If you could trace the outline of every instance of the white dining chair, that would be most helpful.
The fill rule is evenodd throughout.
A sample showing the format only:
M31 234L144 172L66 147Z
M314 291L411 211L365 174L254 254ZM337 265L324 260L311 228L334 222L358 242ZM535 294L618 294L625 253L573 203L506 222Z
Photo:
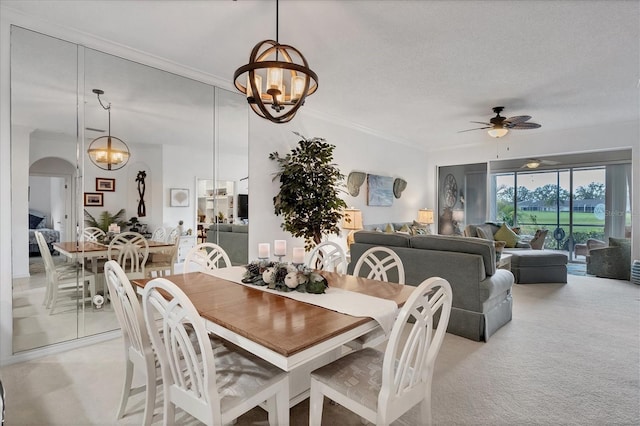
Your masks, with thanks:
M244 413L265 402L268 413L269 424L287 426L289 422L289 383L287 374L264 360L230 344L218 349L214 355L204 323L190 299L179 287L164 278L156 278L147 283L143 291L142 302L145 322L161 367L164 398L163 410L164 424L174 424L176 406L208 425L228 424ZM158 329L156 319L160 318L162 326ZM190 338L187 326L194 331Z
M123 334L124 352L126 365L124 381L120 403L116 416L116 420L123 418L129 397L145 391L145 398L143 420L143 425L150 425L152 420L156 397L156 391L160 374L156 369L155 355L152 348L150 338L145 323L141 305L131 284L124 271L116 261L110 260L105 264L104 269L105 280L107 284L110 299ZM136 371L143 377L143 385L132 387L133 378Z
M82 241L89 242L96 242L100 239L106 236L106 233L102 229L95 227L85 227L82 232Z
M342 273L346 272L346 266L347 264L345 252L336 242L326 241L317 245L311 252L307 265L309 268L334 272Z
M404 267L400 258L393 250L383 246L376 246L365 251L356 263L353 273L355 275L377 280L390 282L389 276L391 271L395 271L395 277L392 273L393 282L404 284L405 276Z
M232 265L229 257L222 247L214 243L210 243L201 243L193 247L187 254L185 258L184 267L183 271L186 273L196 271L205 272L224 267L231 267Z
M383 281L390 281L390 274L400 284L404 284L405 280L404 267L402 262L398 255L392 250L386 247L378 246L380 247L373 247L364 252L357 262L354 268L353 275ZM355 350L365 347L373 347L387 340L384 332L380 327L372 331L353 340L346 345Z
M174 275L174 268L177 261L180 239L175 237L173 244L169 250L158 253L150 253L149 257L144 266L146 276L150 278L162 276Z
M152 241L162 242L166 242L166 231L164 227L157 227L153 232L150 239Z
M116 260L125 272L129 279L145 278L145 271L144 267L149 255L149 246L147 241L141 234L134 232L125 232L117 235L110 243L108 247L107 256L108 260Z
M448 281L438 277L432 277L422 282L413 292L400 311L394 323L387 346L384 352L368 348L353 352L311 373L309 425L314 426L321 424L324 395L368 421L377 425L388 425L418 404L420 408L420 421L431 425L431 388L434 365L448 325L452 301L452 292Z
M66 293L72 298L75 303L79 302L83 303L92 300L96 293L95 282L95 275L80 268L78 264L55 265L44 237L41 232L35 230L35 235L44 264L46 276L46 282L45 297L43 303L49 311L49 315L53 314L61 296ZM87 296L85 292L85 282L89 287L89 295Z

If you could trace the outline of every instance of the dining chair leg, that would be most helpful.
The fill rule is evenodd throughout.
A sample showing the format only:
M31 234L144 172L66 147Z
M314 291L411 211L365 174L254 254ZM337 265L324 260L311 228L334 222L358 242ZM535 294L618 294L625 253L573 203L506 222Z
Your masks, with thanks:
M157 386L158 384L156 380L156 370L155 365L147 365L146 377L145 402L145 407L143 419L143 424L146 426L150 426L152 422L155 407Z
M123 417L126 408L127 402L131 394L131 387L133 375L134 365L128 358L126 362L125 378L123 386L120 405L115 419L119 419Z
M309 407L309 426L321 426L324 395L319 391L318 387L319 383L314 383L313 378L312 381L310 390Z

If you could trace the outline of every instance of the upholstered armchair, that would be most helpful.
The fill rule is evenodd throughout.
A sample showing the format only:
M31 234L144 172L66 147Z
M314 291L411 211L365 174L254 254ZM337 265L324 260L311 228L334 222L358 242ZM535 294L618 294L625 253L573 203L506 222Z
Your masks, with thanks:
M608 246L603 246L604 242L596 240L587 240L588 254L586 258L586 273L604 278L609 278L626 280L630 280L631 260L631 244L629 239L617 238L610 237Z

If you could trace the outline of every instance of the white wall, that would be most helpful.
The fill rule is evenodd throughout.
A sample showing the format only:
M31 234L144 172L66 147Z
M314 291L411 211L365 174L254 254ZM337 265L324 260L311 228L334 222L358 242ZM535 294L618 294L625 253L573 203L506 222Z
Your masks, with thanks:
M407 187L400 199L395 199L391 207L367 207L365 183L357 197L352 197L345 191L343 198L347 204L361 210L364 224L407 221L415 220L419 208L434 205L428 203L427 195L434 182L425 171L426 153L394 143L381 137L321 119L301 111L290 124L274 124L253 114L250 117L249 152L249 227L249 259L257 258L257 243L268 242L273 246L274 239L288 239L288 252L291 257L292 247L305 245L302 239L295 239L281 229L282 218L274 214L273 199L279 188L279 181L271 181L277 169L277 163L268 159L270 153L275 151L283 155L296 146L300 138L291 132L295 131L308 138L321 137L335 146L334 159L345 178L352 171L356 171L402 178L407 181ZM345 236L330 238L346 246Z

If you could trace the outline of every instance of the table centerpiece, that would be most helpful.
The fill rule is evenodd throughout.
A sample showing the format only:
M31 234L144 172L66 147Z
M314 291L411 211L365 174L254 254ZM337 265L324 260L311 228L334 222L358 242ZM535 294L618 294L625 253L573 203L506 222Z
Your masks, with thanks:
M246 270L242 280L243 283L261 286L266 286L270 289L286 292L296 291L306 293L320 294L324 293L328 285L326 278L316 271L302 264L294 264L283 262L277 262L265 260L253 261L246 266Z

